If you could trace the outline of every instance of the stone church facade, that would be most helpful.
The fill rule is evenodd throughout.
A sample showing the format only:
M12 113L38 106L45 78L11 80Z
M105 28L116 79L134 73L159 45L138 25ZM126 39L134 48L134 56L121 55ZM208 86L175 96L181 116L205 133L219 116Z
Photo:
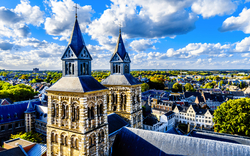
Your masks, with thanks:
M124 44L122 38L121 31L120 31L116 47L110 61L111 75L101 82L105 86L109 89L107 97L107 110L108 114L115 113L119 115L129 123L130 123L131 127L136 128L142 128L142 114L141 91L141 83L130 74L130 65L131 61L127 52L126 52Z
M56 156L101 155L107 155L109 147L107 111L107 101L106 103L107 88L102 85L91 76L91 61L92 59L84 43L77 19L76 19L69 43L62 57L63 77L51 87L47 89L48 97L48 110L47 133L47 156Z
M47 156L66 156L109 155L109 150L115 136L114 133L110 134L108 124L108 114L115 113L124 119L120 120L125 120L130 124L124 124L136 128L142 128L141 90L141 83L130 74L130 59L128 54L125 49L120 32L115 52L110 60L111 68L111 75L100 83L91 76L91 62L92 58L84 42L78 22L76 18L69 43L61 59L62 61L62 71L63 75L61 79L59 80L47 90L48 100L47 140Z

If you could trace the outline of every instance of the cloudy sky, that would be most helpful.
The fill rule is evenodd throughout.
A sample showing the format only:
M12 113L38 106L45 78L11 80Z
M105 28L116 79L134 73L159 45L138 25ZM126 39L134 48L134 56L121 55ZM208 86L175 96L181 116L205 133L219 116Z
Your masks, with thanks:
M93 69L109 69L109 60L114 50L119 32L119 25L121 25L122 33L126 48L132 61L132 69L250 69L250 0L109 0L93 0L89 1L77 0L65 0L61 1L57 0L0 0L0 69L14 70L18 69L23 70L31 70L36 67L42 70L56 70L61 69L61 57L67 45L75 19L75 4L78 3L78 19L83 35L86 44L93 58L92 65Z

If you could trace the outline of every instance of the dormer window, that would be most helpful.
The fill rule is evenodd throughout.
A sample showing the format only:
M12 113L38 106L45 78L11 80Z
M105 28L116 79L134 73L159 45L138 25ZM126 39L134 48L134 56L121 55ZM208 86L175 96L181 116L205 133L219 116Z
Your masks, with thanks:
M3 121L3 115L1 115L1 121Z
M17 118L17 113L15 113L14 117Z
M11 119L11 118L9 113L7 118L10 119Z

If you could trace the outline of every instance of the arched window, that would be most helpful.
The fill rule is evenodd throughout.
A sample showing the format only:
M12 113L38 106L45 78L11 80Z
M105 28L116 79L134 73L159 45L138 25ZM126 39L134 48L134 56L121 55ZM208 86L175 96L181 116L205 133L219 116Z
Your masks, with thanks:
M71 74L71 63L69 63L69 74Z
M58 136L59 135L55 134L55 143L58 143Z
M68 143L67 142L67 136L65 136L64 140L64 144L66 147Z
M71 138L71 147L74 148L75 146L74 138L72 136Z
M65 117L65 105L63 103L62 108L62 119L66 118Z
M91 116L91 110L88 106L88 117L90 120Z
M116 74L118 71L118 65L116 65Z
M125 65L124 69L124 73L129 73L129 70L128 65Z
M80 75L84 74L83 73L83 66L84 65L80 64Z
M64 137L62 133L61 138L61 144L64 145L65 143Z
M51 141L54 142L55 142L55 136L53 132L51 135Z
M56 117L60 116L59 115L59 107L60 106L56 105Z
M75 121L75 108L73 104L72 107L72 121Z
M78 139L75 139L75 148L78 149L79 147L79 143Z
M68 119L68 118L69 114L68 116L69 111L68 108L68 104L65 109L65 118Z
M72 73L74 76L74 64L72 64Z
M83 63L83 75L87 74L85 72L85 63Z
M120 65L118 66L119 68L119 72L117 73L120 73Z
M115 73L115 65L113 65L113 73Z
M91 119L94 119L94 107L92 105L91 110Z
M78 120L79 120L79 109L78 105L75 109L75 119Z
M85 71L86 75L90 74L88 72L88 67L89 69L87 62L86 65L86 73Z
M52 111L51 109L52 113L52 117L55 117L55 106L56 105L52 104Z
M140 102L140 97L141 96L137 95L137 102Z
M68 63L65 63L65 74L68 74Z
M97 115L100 116L100 107L101 106L97 105Z
M103 104L101 104L100 107L100 115L103 115Z

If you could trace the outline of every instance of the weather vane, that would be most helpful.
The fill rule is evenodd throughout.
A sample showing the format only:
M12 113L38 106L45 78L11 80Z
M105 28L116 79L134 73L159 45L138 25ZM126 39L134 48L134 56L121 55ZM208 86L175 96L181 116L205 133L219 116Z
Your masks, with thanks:
M74 7L76 8L76 14L75 12L76 16L75 16L77 19L77 9L80 9L76 6L78 5L76 3Z

